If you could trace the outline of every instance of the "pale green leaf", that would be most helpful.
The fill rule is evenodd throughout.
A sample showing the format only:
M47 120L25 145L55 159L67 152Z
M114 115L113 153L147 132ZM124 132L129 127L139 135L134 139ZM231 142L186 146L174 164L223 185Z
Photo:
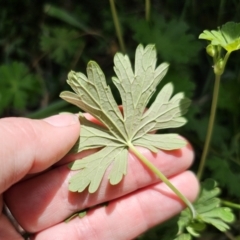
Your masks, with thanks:
M118 154L122 155L124 148L118 147L107 147L95 153L80 160L75 161L69 165L72 170L81 170L70 179L69 188L70 191L77 192L75 191L82 192L89 184L89 192L91 193L95 192L98 188L105 172L111 163L117 158ZM122 173L122 176L126 172L124 167L124 170L120 169ZM126 159L121 159L121 161L127 161L127 157ZM125 168L126 164L123 164Z
M76 152L80 152L87 149L103 147L110 146L116 146L116 147L121 145L121 141L113 136L110 131L105 128L95 124L85 118L84 115L80 114L81 130L81 141L79 141L75 144L75 148ZM126 144L122 143L124 147L125 145Z
M151 151L156 152L158 151L158 149L168 150L172 150L176 149L180 147L184 147L186 145L186 141L182 138L180 138L178 134L163 134L159 135L151 134L145 134L144 136L140 138L133 141L133 144L137 146L140 146L145 147L150 149Z
M136 132L136 137L140 137L149 132L160 129L180 127L186 123L186 119L180 116L185 114L190 104L190 100L185 98L182 93L176 94L171 100L170 98L173 92L173 86L171 83L167 83L163 88L158 95L155 101L144 115L143 114L142 120L139 125Z
M113 78L113 81L117 87L120 93L123 102L124 118L126 129L129 137L132 138L135 130L138 126L141 121L141 117L150 98L155 91L156 87L160 81L164 77L166 73L168 68L168 64L166 63L161 64L157 69L155 69L157 60L155 46L153 45L149 45L144 49L142 45L139 45L136 51L135 72L133 73L130 61L128 57L123 55L124 54L117 53L114 59L115 66L114 69L118 78Z
M127 148L123 148L121 152L117 155L116 156L112 166L111 171L109 175L110 182L113 186L114 185L118 184L121 180L124 174L125 176L127 172L127 164L128 152Z
M67 101L79 107L83 110L89 113L101 122L105 126L100 126L91 122L85 118L83 114L80 114L81 130L80 138L74 147L72 151L80 152L87 149L102 148L99 151L91 155L75 161L70 166L71 170L78 170L79 172L70 179L69 189L74 192L77 191L82 192L85 188L89 186L89 192L92 193L98 189L105 172L109 167L109 171L108 179L112 185L119 183L127 172L128 148L130 144L147 148L156 153L160 149L167 150L171 150L180 148L186 145L186 141L176 134L167 134L157 135L148 133L160 129L180 127L187 122L181 115L185 114L190 103L188 99L184 98L184 94L180 93L173 96L173 84L167 84L160 92L152 106L145 112L146 107L158 84L166 74L168 67L168 63L163 63L156 67L156 50L154 45L149 45L145 47L139 45L136 51L135 60L135 66L133 71L129 57L118 52L114 58L116 77L113 77L113 81L120 93L122 100L123 114L119 109L109 87L106 83L105 76L97 63L90 61L87 67L87 76L82 73L70 72L67 81L75 93L69 92L63 92L60 96Z
M91 61L88 64L87 71L88 79L84 74L71 71L68 76L68 83L76 93L76 94L69 92L62 92L60 96L67 101L79 107L94 116L108 127L111 132L117 137L121 138L126 136L125 127L123 121L123 117L117 105L109 87L107 86L105 77L99 66L95 62Z
M210 30L204 30L203 33L201 33L199 37L200 39L204 39L210 41L212 45L219 45L224 48L228 51L230 52L235 51L240 49L240 23L229 22L223 25L224 26L219 27L218 31L214 30L208 31Z

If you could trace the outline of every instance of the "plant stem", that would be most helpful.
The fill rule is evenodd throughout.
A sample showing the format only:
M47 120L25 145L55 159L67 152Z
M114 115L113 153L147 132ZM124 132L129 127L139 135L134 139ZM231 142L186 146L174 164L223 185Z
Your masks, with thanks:
M224 58L224 67L223 71L224 71L228 60L230 56L231 52L227 52Z
M149 22L150 18L150 9L151 7L150 0L145 0L145 13L146 21Z
M142 163L146 166L162 180L177 196L188 206L192 214L192 218L195 219L196 217L196 212L193 206L189 200L171 183L163 173L162 173L143 155L129 142L128 144L129 148L138 158Z
M225 0L221 0L219 6L218 14L218 18L217 23L220 24L222 19L223 14L225 9L225 5L226 1Z
M216 112L218 98L221 75L222 75L224 71L229 57L231 53L231 51L229 51L225 54L224 61L223 67L222 65L221 68L215 68L216 65L214 66L215 80L214 86L213 97L212 101L210 117L208 125L207 134L204 146L203 152L201 157L200 164L197 174L199 180L201 179L204 169L207 155L208 153L209 148L213 130L214 123ZM214 63L216 64L218 59L214 59Z
M238 240L229 232L228 231L224 232L225 235L231 240Z
M221 75L215 75L215 82L214 87L213 98L212 102L211 109L210 117L207 131L207 135L206 138L202 155L200 162L200 164L197 175L199 180L201 179L204 170L206 159L206 158L209 148L210 142L211 140L214 123L216 111L217 103L218 99L219 87L220 83Z
M229 207L233 208L238 209L240 210L240 204L233 203L228 201L222 200L221 199L221 204L222 204Z
M188 10L188 8L192 1L190 0L185 0L184 2L184 6L183 6L180 18L180 20L184 20L187 12Z
M125 45L123 39L121 30L119 20L115 6L114 0L109 0L112 14L113 19L117 35L120 46L122 52L125 53Z

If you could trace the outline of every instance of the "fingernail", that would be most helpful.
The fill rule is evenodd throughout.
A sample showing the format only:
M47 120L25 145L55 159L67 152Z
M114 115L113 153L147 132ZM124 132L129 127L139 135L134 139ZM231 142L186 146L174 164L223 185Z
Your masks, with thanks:
M73 114L62 114L53 116L43 119L46 122L56 127L64 127L69 126L75 124L79 121L77 116Z

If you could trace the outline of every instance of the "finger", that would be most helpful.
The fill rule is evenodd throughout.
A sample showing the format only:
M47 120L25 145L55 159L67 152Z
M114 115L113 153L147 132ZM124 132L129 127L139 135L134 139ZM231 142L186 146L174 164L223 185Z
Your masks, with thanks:
M0 214L0 239L6 240L10 240L14 239L15 240L22 240L22 238L20 234L16 231L11 223L4 214ZM0 197L0 209L4 208L3 207L3 200L1 195Z
M122 240L129 239L133 239L150 228L165 221L181 211L184 207L181 201L162 183L145 188L111 202L105 207L99 207L89 211L83 219L76 218L67 223L60 223L35 235L34 240L56 239L60 240L69 239L75 239L73 240L84 239L98 240L102 239L106 240L115 239ZM171 179L171 181L175 186L192 201L196 198L199 188L196 177L190 172L185 172Z
M7 240L21 240L23 239L21 235L16 231L10 222L4 214L0 215L0 239Z
M0 141L1 145L0 152L0 162L1 166L0 171L0 193L4 191L21 179L27 174L42 171L50 166L64 156L70 149L76 141L79 135L79 122L77 116L70 114L63 115L58 115L42 120L32 120L24 118L4 118L0 120L0 130L1 128Z
M89 194L86 189L83 193L71 193L68 189L68 184L70 176L76 172L70 172L66 166L62 166L29 180L20 183L12 187L5 195L6 202L19 223L22 227L31 232L39 231L62 221L75 212L97 204L117 198L159 181L157 177L146 169L135 156L129 153L128 169L128 173L120 183L115 186L111 186L106 175L101 183L100 190L93 194ZM140 148L140 151L167 176L172 176L180 173L187 169L191 164L193 159L193 152L189 145L183 149L172 151L159 151L156 155L146 149ZM18 199L17 203L14 199Z

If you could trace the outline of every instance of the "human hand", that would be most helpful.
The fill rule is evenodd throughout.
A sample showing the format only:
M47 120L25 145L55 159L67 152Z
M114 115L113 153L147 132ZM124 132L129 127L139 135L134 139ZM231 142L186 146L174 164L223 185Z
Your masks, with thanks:
M182 210L184 206L181 200L164 184L159 182L159 179L147 170L133 155L129 154L128 172L120 184L111 187L106 176L102 182L100 188L95 194L89 194L86 190L82 193L73 193L68 191L68 181L73 172L66 167L66 163L77 158L76 154L64 157L74 144L79 136L80 127L77 117L71 114L54 116L43 120L32 120L21 118L8 118L0 120L0 177L0 193L4 194L0 198L0 209L2 209L4 200L18 222L24 229L32 234L32 239L38 240L65 239L77 240L82 239L115 239L120 240L132 239L156 224L162 223ZM195 176L190 172L185 170L191 165L193 158L193 152L189 145L182 149L174 151L159 151L156 155L144 148L140 151L159 168L184 195L191 201L195 199L198 192L198 183ZM0 214L0 239L7 240L23 239L12 226L4 214ZM62 221L76 212L104 202L110 202L106 207L93 207L83 219L76 218L67 223ZM82 156L90 152L78 154Z

